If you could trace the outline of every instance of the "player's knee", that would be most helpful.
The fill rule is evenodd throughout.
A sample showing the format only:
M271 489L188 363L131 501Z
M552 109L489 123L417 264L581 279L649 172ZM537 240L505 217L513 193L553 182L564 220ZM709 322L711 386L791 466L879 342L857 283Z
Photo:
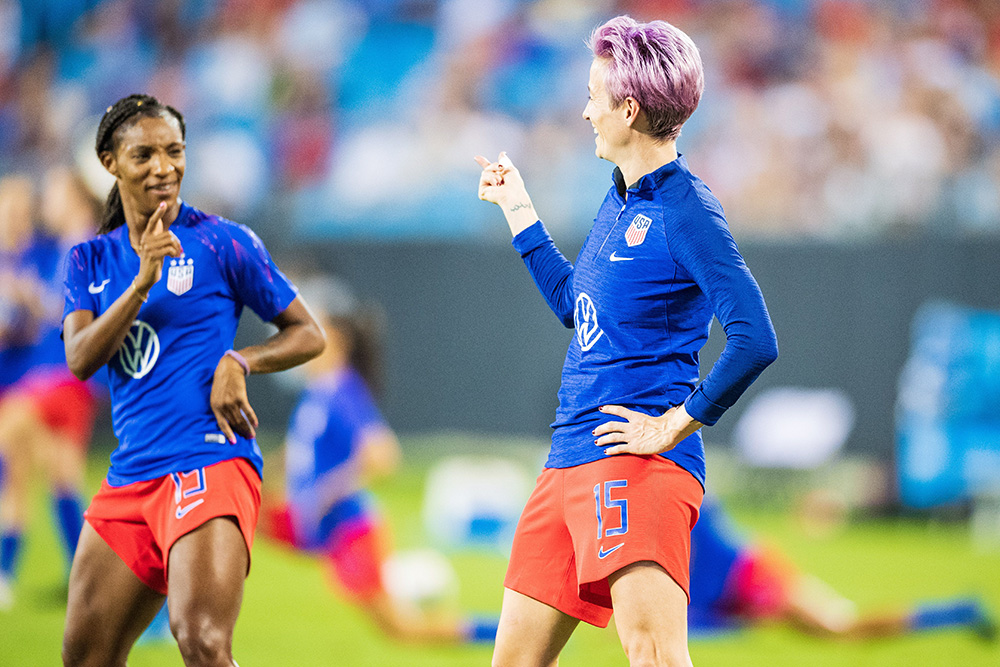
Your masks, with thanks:
M654 628L642 627L623 632L622 628L618 629L625 655L628 656L629 667L688 667L691 663L691 656L688 652L687 639L682 635L675 636L668 633L656 632Z
M214 619L202 616L195 616L180 619L171 623L171 629L176 639L186 667L213 667L217 665L231 665L232 629L218 623Z
M88 667L94 665L119 665L123 667L126 665L127 647L115 647L113 641L90 628L68 625L64 635L61 653L63 665L67 667Z
M622 638L622 644L629 661L630 667L688 667L692 665L686 642L680 639L670 639L656 636L651 633L643 632L637 632Z

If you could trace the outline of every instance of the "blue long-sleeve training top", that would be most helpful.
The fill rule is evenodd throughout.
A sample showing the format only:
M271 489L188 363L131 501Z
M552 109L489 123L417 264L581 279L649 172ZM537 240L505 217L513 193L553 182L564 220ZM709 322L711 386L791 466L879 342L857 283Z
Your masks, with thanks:
M690 172L682 156L627 187L616 167L613 182L574 266L561 254L540 221L518 234L513 241L544 298L564 325L576 329L563 366L559 402L547 467L566 468L605 457L591 433L598 424L617 418L597 411L600 406L615 404L656 416L683 402L691 417L707 425L713 425L777 355L776 337L760 289L747 267L729 231L721 205L705 184ZM700 430L664 454L705 484L704 450ZM713 315L719 318L727 338L724 352L700 385L698 353L707 340Z

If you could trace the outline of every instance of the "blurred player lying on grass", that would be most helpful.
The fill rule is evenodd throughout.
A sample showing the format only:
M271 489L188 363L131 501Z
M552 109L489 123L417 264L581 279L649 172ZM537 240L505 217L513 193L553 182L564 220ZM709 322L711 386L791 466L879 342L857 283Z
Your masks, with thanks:
M997 632L996 625L982 604L976 599L954 599L881 613L859 614L853 602L843 597L817 578L799 571L782 554L750 545L736 535L724 510L715 498L706 495L698 522L692 532L690 629L691 634L704 636L713 632L735 629L741 625L784 623L810 634L826 638L871 639L945 628L968 628L985 639L995 640Z
M394 473L400 462L400 450L396 436L380 415L371 393L378 363L376 318L360 315L346 287L331 279L316 278L303 285L303 292L318 300L314 307L329 340L325 352L303 368L308 382L294 411L285 444L286 502L265 509L264 534L322 557L332 577L355 604L359 605L386 634L405 641L493 642L498 620L462 618L430 614L401 602L387 592L382 571L387 554L384 523L365 488L369 481Z

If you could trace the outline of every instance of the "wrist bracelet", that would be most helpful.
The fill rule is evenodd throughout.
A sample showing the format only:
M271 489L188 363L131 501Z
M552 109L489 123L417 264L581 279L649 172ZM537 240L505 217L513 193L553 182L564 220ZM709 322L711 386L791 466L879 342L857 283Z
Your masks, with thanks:
M135 280L133 280L131 286L135 293L141 300L145 304L148 300L148 292L146 296L144 296L141 294L136 284Z
M239 353L234 350L230 349L225 352L223 356L228 356L234 359L242 368L246 377L250 375L250 368L248 363L244 357Z

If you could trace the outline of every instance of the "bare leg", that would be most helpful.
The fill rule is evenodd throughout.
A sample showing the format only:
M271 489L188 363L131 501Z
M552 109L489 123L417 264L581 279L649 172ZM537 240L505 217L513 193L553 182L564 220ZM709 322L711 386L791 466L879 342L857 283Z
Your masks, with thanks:
M892 612L859 616L853 602L842 596L824 582L810 575L802 575L797 582L783 616L790 624L810 634L831 638L866 639L899 635L908 631L908 614L901 612Z
M687 644L687 597L683 590L660 565L649 561L643 561L626 566L609 577L613 605L618 633L631 666L692 666Z
M38 434L37 425L40 421L33 405L30 400L15 395L9 397L0 404L0 454L5 458L5 473L3 483L0 489L0 527L8 529L22 529L27 523L28 491L33 455Z
M34 407L30 401L15 395L0 402L0 454L4 461L4 472L0 481L0 611L8 611L14 605L13 580L17 571L23 536L28 521L30 480L32 469L32 454L37 433L33 426L38 421Z
M86 454L84 450L60 439L57 434L49 432L49 436L45 438L46 448L44 454L44 460L52 489L57 492L63 491L80 493L83 489L86 460Z
M249 555L245 541L237 523L232 517L219 517L211 520L177 540L170 551L168 575L169 587L168 605L171 628L187 667L235 667L232 655L232 639L243 596L243 588L249 565Z
M460 620L454 617L434 618L424 614L406 609L395 601L386 592L381 592L362 603L362 608L382 631L391 637L400 641L454 643L463 639L463 630Z
M68 666L94 667L103 666L124 667L129 651L137 638L155 615L164 597L143 584L128 567L111 549L89 524L85 524L71 570L66 623L62 653L64 664Z
M579 620L539 601L509 589L505 589L495 649L492 663L493 667L554 667L558 661L558 656L578 624Z

